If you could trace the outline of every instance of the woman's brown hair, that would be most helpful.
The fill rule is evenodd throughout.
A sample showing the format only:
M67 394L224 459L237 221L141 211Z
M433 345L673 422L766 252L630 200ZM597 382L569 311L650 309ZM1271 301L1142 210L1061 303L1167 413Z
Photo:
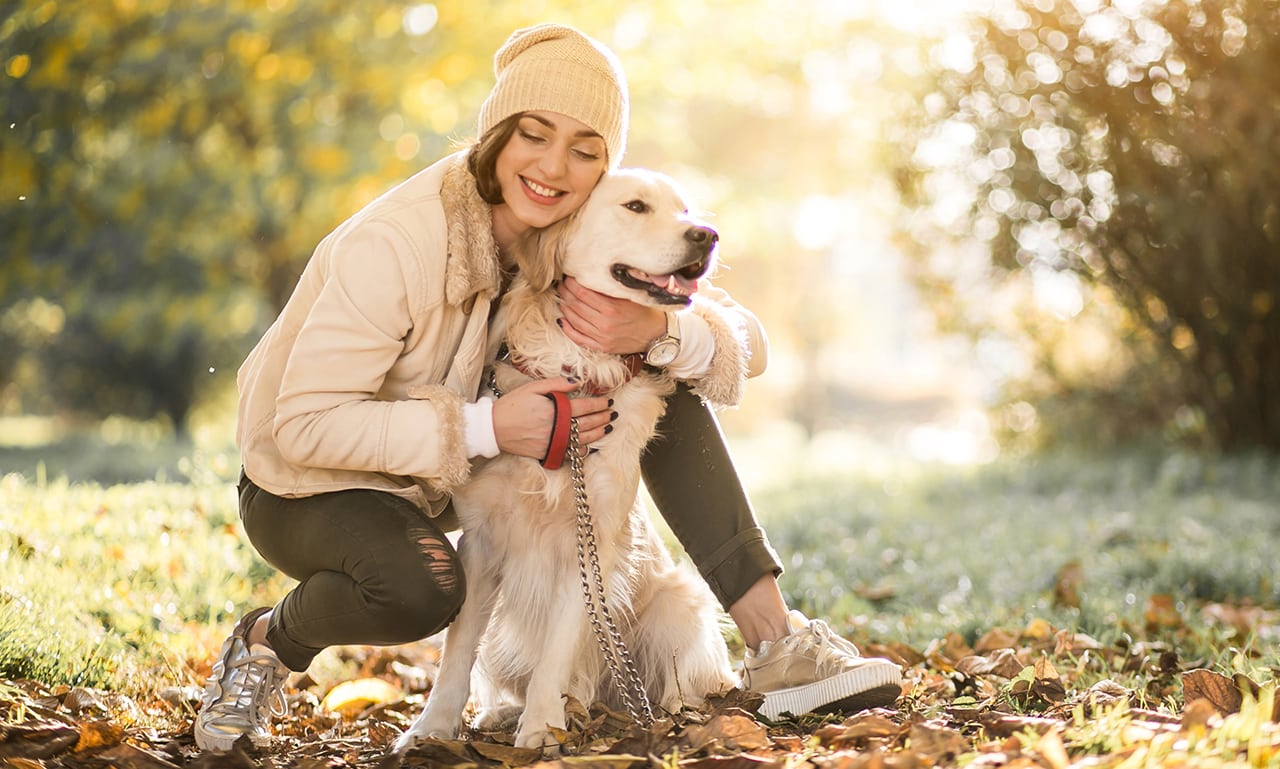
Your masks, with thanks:
M502 191L496 172L496 164L499 155L515 132L523 113L517 113L501 121L481 137L472 145L467 158L467 168L475 179L480 197L489 204L496 205L503 203Z

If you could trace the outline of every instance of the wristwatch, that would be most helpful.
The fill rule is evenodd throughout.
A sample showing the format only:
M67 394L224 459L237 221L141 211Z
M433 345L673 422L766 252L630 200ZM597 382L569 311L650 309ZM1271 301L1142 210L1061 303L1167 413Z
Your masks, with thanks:
M667 312L666 317L666 333L650 344L644 355L644 362L650 366L663 367L672 363L679 354L681 342L679 323L675 312Z

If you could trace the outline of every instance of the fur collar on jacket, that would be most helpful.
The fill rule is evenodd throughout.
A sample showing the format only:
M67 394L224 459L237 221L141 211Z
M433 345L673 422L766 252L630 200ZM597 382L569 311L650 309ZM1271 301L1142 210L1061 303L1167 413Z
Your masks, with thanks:
M455 154L452 166L446 171L441 184L441 198L448 230L445 295L448 302L455 305L463 305L476 294L481 294L491 301L496 299L501 287L501 268L498 250L493 237L492 207L480 197L475 180L467 168L468 151Z

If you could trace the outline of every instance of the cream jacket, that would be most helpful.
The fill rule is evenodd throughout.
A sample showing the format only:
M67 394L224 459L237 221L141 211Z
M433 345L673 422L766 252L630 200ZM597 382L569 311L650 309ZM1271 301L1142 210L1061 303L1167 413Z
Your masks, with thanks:
M451 490L469 478L470 462L465 449L462 403L476 400L485 364L490 311L502 285L498 254L492 235L491 208L479 196L461 153L443 158L375 200L320 241L288 303L237 372L239 394L237 440L246 474L260 487L278 496L299 497L354 488L383 490L406 497L434 516L444 508ZM768 344L757 318L708 283L695 295L694 311L709 324L717 346L709 371L692 386L715 405L736 405L745 379L764 370Z

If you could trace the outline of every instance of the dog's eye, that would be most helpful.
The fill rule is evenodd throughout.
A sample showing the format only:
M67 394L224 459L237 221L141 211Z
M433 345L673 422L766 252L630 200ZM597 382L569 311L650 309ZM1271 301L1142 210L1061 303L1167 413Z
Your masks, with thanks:
M647 213L652 210L650 206L642 200L636 199L623 204L623 206L634 213L641 214Z

